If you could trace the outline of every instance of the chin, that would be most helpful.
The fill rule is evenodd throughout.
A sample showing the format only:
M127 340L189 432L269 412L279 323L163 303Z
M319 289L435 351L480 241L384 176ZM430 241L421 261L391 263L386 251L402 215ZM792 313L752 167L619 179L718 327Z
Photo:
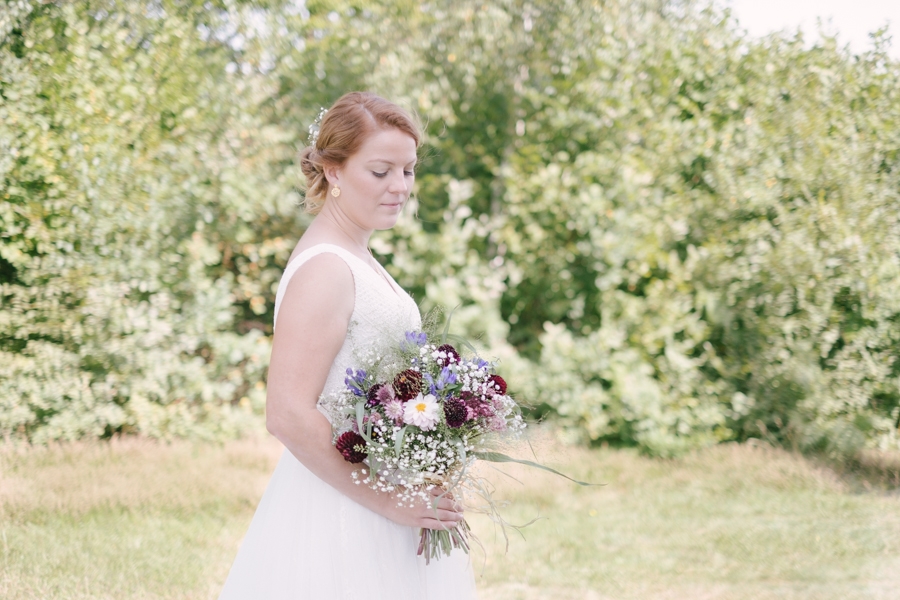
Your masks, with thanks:
M393 228L396 224L399 218L399 214L391 217L378 220L373 229L376 230L387 230Z

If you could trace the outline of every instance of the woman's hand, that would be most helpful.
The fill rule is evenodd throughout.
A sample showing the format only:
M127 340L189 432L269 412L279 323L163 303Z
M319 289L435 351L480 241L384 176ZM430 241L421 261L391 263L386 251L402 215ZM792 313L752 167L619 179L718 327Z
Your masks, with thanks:
M441 488L436 486L430 492L431 498L427 505L420 501L411 506L398 506L396 498L392 496L387 500L391 503L383 515L399 524L412 527L440 530L454 528L464 518L461 505L454 500L453 496Z

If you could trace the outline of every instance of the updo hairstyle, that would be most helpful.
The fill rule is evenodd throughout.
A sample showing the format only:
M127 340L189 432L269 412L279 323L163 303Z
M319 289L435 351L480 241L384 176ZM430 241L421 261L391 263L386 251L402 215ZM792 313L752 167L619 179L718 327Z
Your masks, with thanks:
M308 213L317 214L321 209L327 197L329 185L324 172L327 167L341 167L359 148L368 136L377 130L396 129L412 137L418 149L422 136L420 126L407 111L395 104L370 92L349 92L341 97L325 114L320 124L317 138L313 145L305 147L300 154L301 168L306 178L306 191L303 205Z

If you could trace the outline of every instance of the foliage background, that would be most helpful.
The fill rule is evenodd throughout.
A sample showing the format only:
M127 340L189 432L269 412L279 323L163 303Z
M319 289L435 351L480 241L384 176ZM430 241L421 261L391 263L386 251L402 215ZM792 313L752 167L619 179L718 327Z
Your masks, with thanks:
M317 111L350 89L372 89L419 112L427 123L427 145L417 178L417 194L397 228L373 237L372 247L423 307L459 305L454 326L480 339L536 416L557 419L576 440L631 445L664 456L723 440L758 437L847 457L863 447L900 447L900 164L900 66L887 56L888 32L875 32L871 51L854 56L828 38L745 40L728 14L693 0L527 2L523 0L237 2L85 0L76 3L19 1L0 10L0 435L40 441L136 432L152 436L233 437L252 425L263 408L272 305L280 271L307 221L298 208L300 174L293 160Z

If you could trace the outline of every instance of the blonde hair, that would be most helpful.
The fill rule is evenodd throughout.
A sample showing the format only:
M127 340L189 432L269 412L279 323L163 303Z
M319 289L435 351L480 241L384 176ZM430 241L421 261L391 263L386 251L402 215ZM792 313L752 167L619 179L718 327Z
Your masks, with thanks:
M349 92L338 99L322 118L315 142L301 151L300 158L301 168L306 178L306 191L303 206L308 213L317 214L327 198L328 182L325 176L325 169L329 167L341 167L359 148L368 136L380 129L396 129L412 137L418 149L423 135L418 121L408 112L399 106L375 94L368 92Z

